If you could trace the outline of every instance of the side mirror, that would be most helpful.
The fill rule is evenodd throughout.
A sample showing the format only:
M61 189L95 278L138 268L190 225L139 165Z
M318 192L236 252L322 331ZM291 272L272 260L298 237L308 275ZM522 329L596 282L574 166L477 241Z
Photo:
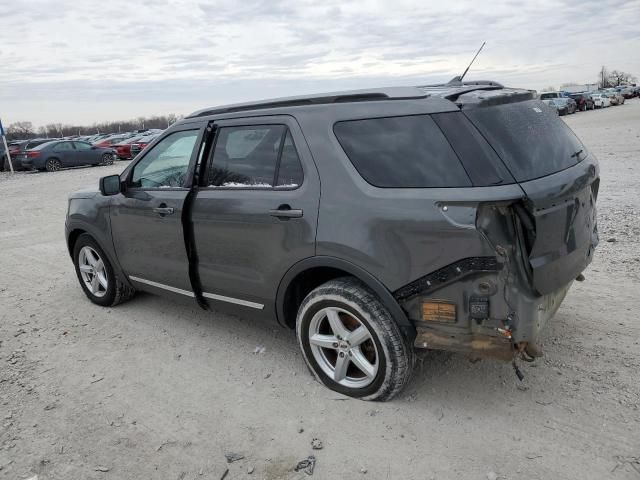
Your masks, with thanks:
M97 147L92 145L91 148L92 150L96 150L97 148Z
M99 182L99 187L100 191L103 196L110 196L118 194L122 191L122 187L120 177L119 175L110 175L101 178Z

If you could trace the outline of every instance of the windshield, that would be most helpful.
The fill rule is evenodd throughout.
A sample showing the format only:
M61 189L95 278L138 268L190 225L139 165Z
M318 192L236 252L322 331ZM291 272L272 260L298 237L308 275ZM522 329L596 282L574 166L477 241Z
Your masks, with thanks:
M532 100L524 102L468 110L466 114L494 148L512 174L518 182L527 181L561 171L576 164L585 157L586 149L572 131L556 113L539 101Z

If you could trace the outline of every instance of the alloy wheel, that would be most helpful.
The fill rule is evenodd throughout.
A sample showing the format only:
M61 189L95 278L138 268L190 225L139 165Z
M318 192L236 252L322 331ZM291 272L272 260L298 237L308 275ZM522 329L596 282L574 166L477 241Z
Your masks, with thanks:
M61 166L60 161L56 159L48 159L46 163L46 169L51 172L58 171L60 170Z
M79 268L83 283L89 292L96 297L102 297L107 293L108 283L108 277L105 265L99 254L92 248L88 246L84 246L79 252L78 261Z
M309 341L312 353L316 361L325 374L338 384L351 388L364 388L373 382L378 372L379 356L375 342L368 328L353 314L343 309L335 307L327 307L318 311L311 320L309 326Z

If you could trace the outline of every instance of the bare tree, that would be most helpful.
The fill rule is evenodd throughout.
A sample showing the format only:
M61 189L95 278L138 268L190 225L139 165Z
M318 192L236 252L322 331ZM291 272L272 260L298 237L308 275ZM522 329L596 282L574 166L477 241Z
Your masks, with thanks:
M66 136L85 135L90 135L98 133L111 133L128 132L141 129L165 129L172 124L184 117L181 115L170 114L161 116L141 117L126 121L119 121L95 123L91 126L73 125L58 123L50 123L35 129L31 122L18 122L7 127L7 135L10 140L31 138L37 135L42 137L53 138Z
M31 138L34 134L34 130L32 122L26 121L16 122L8 125L6 133L9 139L24 139Z
M612 70L609 75L609 82L614 86L618 86L624 84L634 83L637 79L636 77L629 73L617 70Z
M600 72L599 71L598 87L601 88L607 88L611 86L610 84L609 77L609 73L606 67L602 65Z

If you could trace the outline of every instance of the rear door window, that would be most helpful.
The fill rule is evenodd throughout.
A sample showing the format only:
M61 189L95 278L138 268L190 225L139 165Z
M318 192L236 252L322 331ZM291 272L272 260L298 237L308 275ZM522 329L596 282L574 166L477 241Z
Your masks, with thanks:
M529 101L467 110L466 115L479 130L498 154L517 181L521 182L534 179L555 173L575 165L586 157L586 149L572 131L554 111L547 108L540 101Z
M302 184L303 180L303 172L300 160L290 131L287 131L284 141L277 175L276 186L284 188L294 188Z
M207 178L207 185L212 187L273 188L274 186L284 188L295 188L302 184L303 174L301 163L290 132L285 125L270 124L264 125L221 127L218 133L212 159Z
M54 150L58 152L67 151L71 151L75 150L71 142L59 142L54 148Z
M334 133L349 159L362 177L369 183L377 187L395 188L462 187L471 186L470 178L447 140L432 118L427 115L407 116L344 121L334 124Z

